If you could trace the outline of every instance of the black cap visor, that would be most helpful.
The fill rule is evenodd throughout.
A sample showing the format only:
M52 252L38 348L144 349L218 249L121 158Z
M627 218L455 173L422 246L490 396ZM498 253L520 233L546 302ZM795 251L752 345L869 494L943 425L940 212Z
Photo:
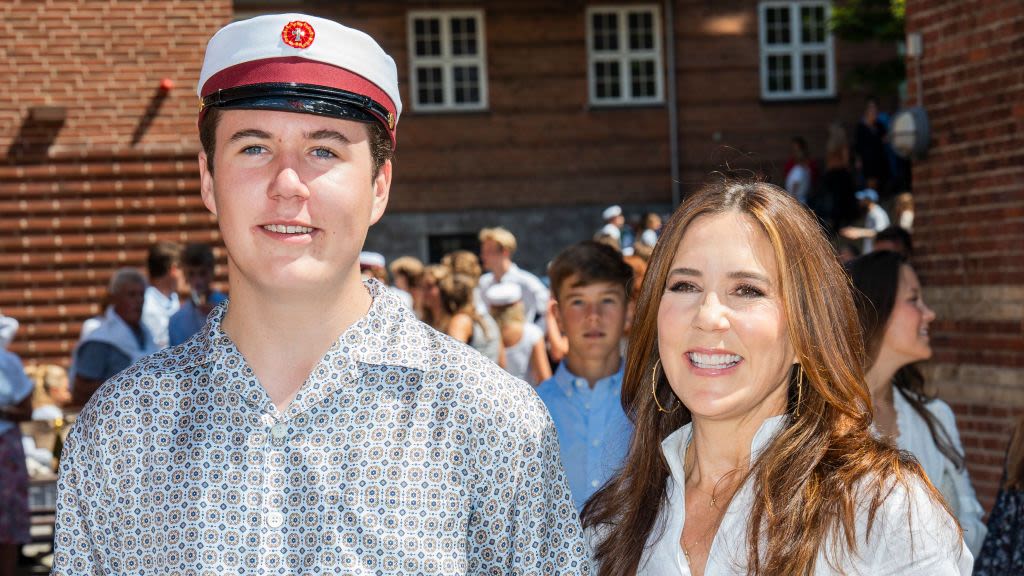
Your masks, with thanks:
M287 83L279 84L260 84L244 86L223 90L211 94L203 99L203 110L214 107L225 110L237 109L285 111L311 114L367 123L379 122L390 131L388 124L389 113L386 108L368 97L341 90L316 86Z

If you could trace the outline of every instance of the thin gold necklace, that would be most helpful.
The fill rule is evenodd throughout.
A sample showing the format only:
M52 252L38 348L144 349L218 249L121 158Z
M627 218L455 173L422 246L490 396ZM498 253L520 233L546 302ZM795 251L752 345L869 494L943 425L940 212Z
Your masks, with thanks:
M710 494L699 487L698 483L695 483L693 487L696 491L701 492L710 497L709 508L719 509L717 503L717 492L720 485L726 478L731 476L741 468L737 467L723 474L715 484ZM696 457L691 444L687 449L687 454L683 456L685 461L685 456L689 456L692 461L690 468L690 473L685 476L684 481L690 477L696 466Z

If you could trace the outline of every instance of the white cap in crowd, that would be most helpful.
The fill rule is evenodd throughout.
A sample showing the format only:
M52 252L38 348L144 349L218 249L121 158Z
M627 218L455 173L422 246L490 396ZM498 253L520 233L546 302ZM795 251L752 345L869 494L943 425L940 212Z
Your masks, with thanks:
M381 254L376 252L362 251L359 256L359 263L361 267L378 267L382 268L386 266L386 258Z
M484 299L489 306L508 306L514 304L522 300L522 288L517 284L499 282L488 287L484 294Z
M602 214L602 218L606 221L610 220L619 216L623 214L622 208L618 205L612 205L605 209Z

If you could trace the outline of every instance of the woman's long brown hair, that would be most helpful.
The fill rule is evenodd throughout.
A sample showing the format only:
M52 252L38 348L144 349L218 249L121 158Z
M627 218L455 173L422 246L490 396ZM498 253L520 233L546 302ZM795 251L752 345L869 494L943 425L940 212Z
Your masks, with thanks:
M920 477L937 504L942 501L913 459L870 433L871 406L862 368L863 350L849 282L814 217L782 189L765 183L724 179L708 184L687 198L672 216L656 246L640 294L628 350L621 405L636 428L622 469L587 502L582 514L584 527L599 529L602 536L594 551L602 576L634 575L665 498L668 466L661 452L661 441L691 419L685 405L669 415L658 411L649 379L658 356L657 315L671 265L683 235L694 220L704 215L739 212L760 225L774 250L789 337L805 373L802 394L798 395L795 380L790 383L787 426L769 443L747 473L755 492L747 530L747 570L756 575L811 574L824 543L833 543L825 558L837 567L844 553L856 554L857 541L863 542L865 534L856 534L855 517L860 506L868 506L868 532L879 507L894 487ZM663 374L656 386L662 406L678 404Z

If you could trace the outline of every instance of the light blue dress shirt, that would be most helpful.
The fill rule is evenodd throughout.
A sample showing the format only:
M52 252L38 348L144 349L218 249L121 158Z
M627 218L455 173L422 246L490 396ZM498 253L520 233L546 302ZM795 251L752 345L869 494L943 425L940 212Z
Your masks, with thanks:
M537 392L547 407L554 421L559 440L561 456L577 510L582 510L584 504L619 468L628 450L634 428L621 407L623 365L615 374L600 380L591 388L586 379L574 376L563 361L552 377L538 385Z
M168 322L168 337L170 346L175 346L185 342L204 327L207 321L207 315L200 311L192 300L187 300L170 318ZM209 297L209 303L215 306L228 299L225 295L214 290Z

